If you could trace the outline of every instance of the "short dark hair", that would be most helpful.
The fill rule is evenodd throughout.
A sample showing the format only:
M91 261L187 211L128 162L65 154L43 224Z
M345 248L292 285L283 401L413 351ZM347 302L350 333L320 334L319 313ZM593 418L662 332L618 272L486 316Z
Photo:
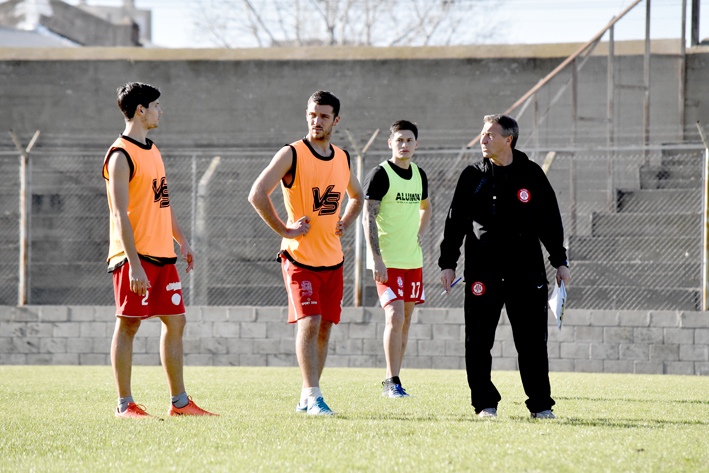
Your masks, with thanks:
M511 149L514 149L519 135L519 126L515 119L507 115L501 114L494 114L492 115L487 115L483 118L485 123L494 123L499 124L502 129L502 136L507 137L512 136Z
M327 91L320 90L311 95L308 101L309 104L314 103L320 105L329 105L333 108L334 116L335 117L339 116L340 106L340 102L338 98L331 93Z
M119 107L128 120L133 119L138 105L148 108L150 103L158 99L161 94L159 90L151 85L137 82L130 82L118 87L117 92L118 99L117 102Z
M418 129L416 124L412 122L405 120L396 120L390 127L390 136L392 136L395 132L399 131L406 130L412 131L414 135L416 140L418 139Z

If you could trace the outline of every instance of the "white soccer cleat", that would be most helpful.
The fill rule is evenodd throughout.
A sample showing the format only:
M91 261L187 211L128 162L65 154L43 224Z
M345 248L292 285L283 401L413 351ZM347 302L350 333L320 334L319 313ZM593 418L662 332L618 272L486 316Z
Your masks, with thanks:
M396 398L413 397L409 394L408 394L400 384L388 384L386 381L382 383L383 387L382 397Z
M480 411L477 415L481 418L493 418L497 417L497 412L496 408L485 408Z
M333 415L335 414L324 401L324 400L321 396L315 400L315 402L307 407L307 414L312 415Z
M552 412L551 410L546 410L536 413L531 413L531 418L534 419L554 419L556 418Z

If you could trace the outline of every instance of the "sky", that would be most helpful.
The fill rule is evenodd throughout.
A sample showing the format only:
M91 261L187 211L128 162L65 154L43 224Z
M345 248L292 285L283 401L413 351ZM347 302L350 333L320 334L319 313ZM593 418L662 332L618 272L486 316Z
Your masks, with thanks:
M586 42L605 27L611 19L632 4L634 0L505 0L504 8L491 10L501 25L500 32L487 42L497 44L522 44ZM193 24L196 0L134 0L138 8L152 10L153 43L157 46L172 48L204 48L215 47L205 38L201 38ZM681 0L651 0L651 39L679 38L681 34ZM615 26L615 40L645 39L645 4L644 0ZM709 0L701 0L700 39L709 38ZM122 0L86 0L89 5L120 6ZM687 37L689 42L691 23L691 0L687 0ZM67 3L77 4L79 0L68 0ZM481 0L494 5L496 0Z

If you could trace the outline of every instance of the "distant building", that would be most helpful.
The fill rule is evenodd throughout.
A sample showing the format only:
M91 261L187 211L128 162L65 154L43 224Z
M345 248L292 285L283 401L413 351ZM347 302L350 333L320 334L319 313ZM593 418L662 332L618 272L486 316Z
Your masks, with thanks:
M21 47L33 47L37 48L58 47L79 47L80 45L61 36L53 33L44 27L40 26L39 28L33 31L29 31L11 28L0 27L0 47L12 48Z
M124 0L122 7L90 6L83 0L76 7L60 0L8 0L0 4L0 47L125 46L134 47L151 45L151 11L136 9L133 0Z
M152 42L151 26L152 20L150 10L137 9L133 0L123 0L123 5L119 7L101 6L88 5L86 0L80 0L78 7L85 11L95 15L115 25L126 24L132 22L138 25L139 35L139 41L142 46L150 46Z

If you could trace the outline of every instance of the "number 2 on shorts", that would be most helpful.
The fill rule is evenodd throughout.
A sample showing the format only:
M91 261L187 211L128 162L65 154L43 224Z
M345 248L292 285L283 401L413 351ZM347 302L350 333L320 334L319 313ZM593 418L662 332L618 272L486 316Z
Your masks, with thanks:
M150 291L146 290L146 293L143 299L142 300L142 305L146 306L148 303L149 292Z
M420 289L420 282L411 282L412 287L412 291L411 298L418 298L418 296Z

